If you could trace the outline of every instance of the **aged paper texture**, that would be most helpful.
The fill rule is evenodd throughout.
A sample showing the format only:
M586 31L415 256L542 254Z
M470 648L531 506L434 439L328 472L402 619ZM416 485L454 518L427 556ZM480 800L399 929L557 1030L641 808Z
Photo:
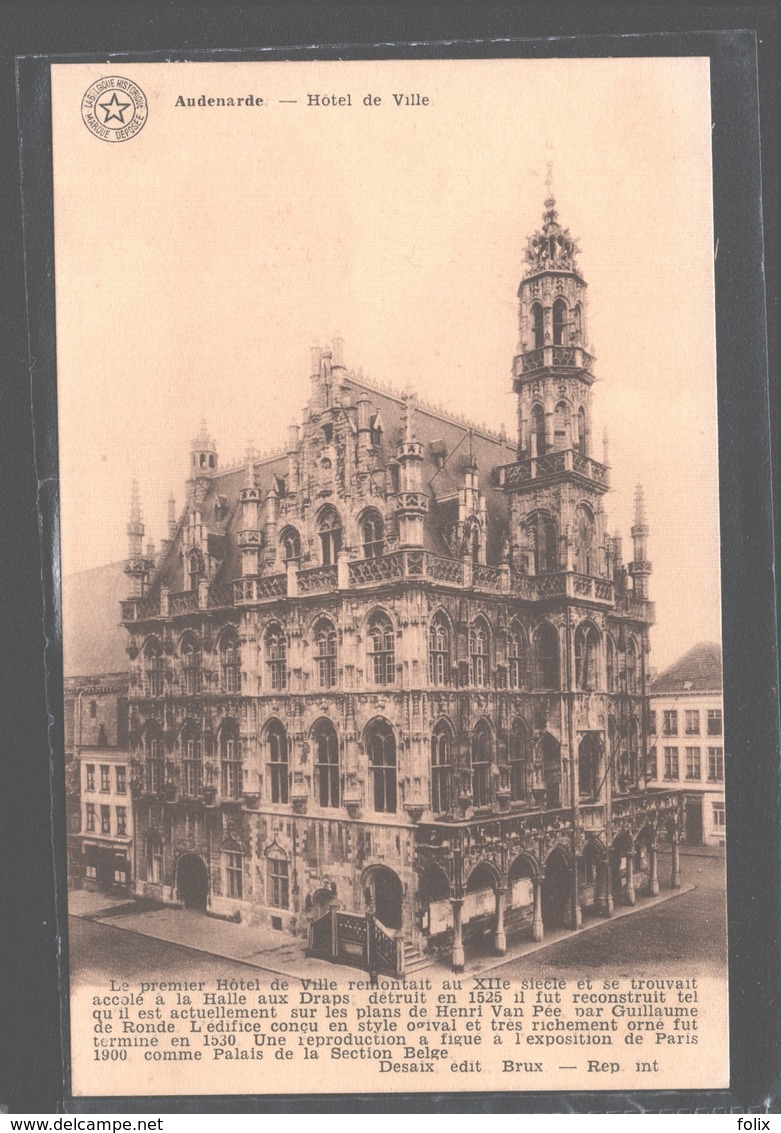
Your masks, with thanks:
M62 64L52 66L56 295L69 842L70 1014L74 1094L96 1096L387 1091L703 1089L728 1085L724 849L725 831L708 60L662 59Z

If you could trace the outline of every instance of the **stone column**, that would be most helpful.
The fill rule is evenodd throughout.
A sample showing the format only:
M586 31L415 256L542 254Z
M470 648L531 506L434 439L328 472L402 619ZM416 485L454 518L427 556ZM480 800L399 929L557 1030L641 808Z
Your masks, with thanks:
M533 941L538 942L542 941L544 937L544 927L542 915L542 877L533 877L534 908L532 926L532 937Z
M656 844L652 844L649 848L649 892L651 896L658 896L660 891L658 876L658 857Z
M496 890L496 921L494 937L494 945L495 953L500 956L505 955L506 951L506 936L504 922L504 918L507 888L499 885Z
M634 850L632 847L627 856L626 893L626 904L633 907L636 903L636 898L634 878Z
M679 853L679 835L675 833L672 840L671 873L671 888L676 889L681 889L680 851Z
M465 958L462 933L462 916L463 898L451 898L451 903L453 915L453 935L452 958L452 967L454 972L459 973L464 972Z
M609 853L601 865L602 894L600 902L600 911L603 916L608 917L612 916L614 908L612 889L611 866Z

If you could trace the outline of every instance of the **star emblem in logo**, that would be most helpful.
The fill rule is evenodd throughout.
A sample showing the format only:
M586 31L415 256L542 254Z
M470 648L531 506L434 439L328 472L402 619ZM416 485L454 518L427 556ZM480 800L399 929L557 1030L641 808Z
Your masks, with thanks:
M115 90L108 102L99 103L99 108L105 113L104 124L108 124L111 120L117 120L121 125L125 125L124 112L131 106L130 102L121 103Z

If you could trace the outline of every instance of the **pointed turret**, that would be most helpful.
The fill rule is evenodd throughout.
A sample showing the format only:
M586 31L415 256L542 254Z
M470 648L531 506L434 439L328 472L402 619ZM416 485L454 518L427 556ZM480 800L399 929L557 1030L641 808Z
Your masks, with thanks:
M648 585L647 580L652 571L652 565L647 556L647 539L649 532L646 513L644 493L642 485L638 483L635 494L635 520L631 530L633 545L634 559L629 565L629 573L634 581L634 592L636 597L646 599L648 595Z
M408 388L403 394L402 433L397 456L399 468L400 490L396 498L397 515L399 526L399 541L401 546L420 546L423 542L423 529L424 517L428 509L428 496L421 491L421 469L424 456L423 446L417 438L414 393Z
M126 530L128 537L128 557L125 567L125 572L128 576L130 588L129 597L139 597L143 596L149 576L153 568L153 562L143 554L143 540L145 532L145 527L143 522L138 484L134 478L131 488L131 498L129 520Z

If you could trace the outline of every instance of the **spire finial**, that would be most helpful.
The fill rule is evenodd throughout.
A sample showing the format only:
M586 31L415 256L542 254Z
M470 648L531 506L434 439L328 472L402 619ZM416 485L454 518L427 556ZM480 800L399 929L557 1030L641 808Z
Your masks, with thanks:
M638 483L635 492L635 526L642 526L646 525L647 520L644 495L644 490L642 484Z
M142 517L139 489L137 478L133 478L131 486L131 493L130 516L131 521L140 521Z

